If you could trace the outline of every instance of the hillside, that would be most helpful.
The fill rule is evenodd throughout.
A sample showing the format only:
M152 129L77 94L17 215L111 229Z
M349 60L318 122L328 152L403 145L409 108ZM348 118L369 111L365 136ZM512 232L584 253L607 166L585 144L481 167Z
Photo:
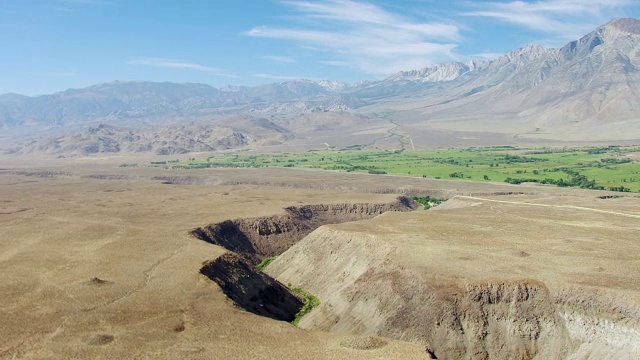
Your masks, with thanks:
M85 155L99 153L127 153L150 152L160 155L170 155L194 152L208 152L229 149L251 145L269 145L278 144L294 138L290 131L277 125L266 119L243 116L234 116L220 119L215 122L195 123L184 125L147 129L141 128L123 128L103 124L88 127L82 130L70 132L60 136L40 138L24 144L10 151L10 153L28 154L33 153L43 153L51 155Z
M411 132L418 143L435 129L450 131L498 133L521 139L542 140L597 141L640 140L640 19L615 19L581 38L559 48L548 48L538 45L530 45L490 61L475 61L441 64L428 68L398 72L383 80L362 82L352 86L336 81L297 80L251 87L230 86L219 89L207 85L190 83L115 82L34 97L11 94L0 95L0 125L8 134L42 131L64 131L88 125L105 124L124 127L161 126L233 114L250 114L258 116L292 117L327 112L355 112L376 116L382 114L406 132Z
M322 300L321 305L300 322L302 328L342 333L382 336L417 343L433 350L438 359L578 359L597 358L636 359L640 354L640 319L637 274L639 262L629 253L638 248L634 233L640 217L632 199L605 203L587 199L546 197L542 203L532 197L517 196L485 199L461 196L448 201L432 210L407 213L386 213L371 220L321 227L297 243L266 267L266 272L280 281L304 288ZM584 207L565 207L567 203Z
M295 142L304 144L314 140L330 138L336 141L335 134L346 133L349 138L349 133L363 129L380 121L363 115L337 111L338 112L322 112L266 118L249 115L230 115L184 124L156 127L125 127L102 124L86 126L80 129L53 136L47 136L28 141L6 150L7 154L45 154L57 156L72 156L102 153L153 153L159 155L185 154L193 152L208 152L239 148L280 145Z
M402 92L402 87L416 87L415 93L407 98L388 98L368 111L392 108L399 112L395 115L410 121L443 129L500 132L535 138L574 140L640 139L640 71L640 21L633 19L616 19L562 48L549 49L535 44L513 51L495 60L483 63L457 76L452 81L435 83L428 80L430 71L422 70L426 77L416 78L414 73L399 77L394 77L368 87L366 91L371 93L380 88Z
M8 129L20 127L30 127L36 129L68 127L99 122L135 126L146 124L159 125L200 116L250 112L268 112L264 108L276 108L272 112L285 113L289 112L298 113L331 110L347 110L359 105L357 101L338 96L331 97L334 88L341 88L339 83L327 82L318 83L306 80L298 80L277 84L272 84L253 87L228 87L220 90L205 84L185 83L159 83L140 81L126 82L116 81L111 83L101 84L81 89L72 89L49 95L31 97L14 94L0 95L0 127ZM304 101L309 97L312 101Z

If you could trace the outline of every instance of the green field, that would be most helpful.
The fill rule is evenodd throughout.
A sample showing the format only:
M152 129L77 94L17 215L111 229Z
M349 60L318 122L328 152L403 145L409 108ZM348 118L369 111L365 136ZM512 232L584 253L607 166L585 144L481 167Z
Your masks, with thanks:
M201 159L192 159L186 162L165 164L161 166L187 168L232 167L286 167L313 168L337 171L358 172L376 174L397 174L435 179L509 182L516 183L533 181L561 186L575 186L585 188L640 192L640 163L634 159L640 155L640 147L564 148L520 148L505 146L461 149L448 149L424 151L372 151L358 150L324 151L300 153L260 154L232 153Z

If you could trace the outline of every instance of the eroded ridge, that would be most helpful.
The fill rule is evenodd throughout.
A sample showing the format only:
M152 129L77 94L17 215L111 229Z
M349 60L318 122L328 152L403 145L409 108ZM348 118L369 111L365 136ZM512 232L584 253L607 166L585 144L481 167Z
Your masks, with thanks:
M257 269L253 264L241 255L230 252L212 261L206 262L200 271L219 285L225 294L239 306L252 313L271 318L290 322L294 320L297 314L303 307L304 301L301 297L276 280Z
M229 250L243 255L255 263L264 258L279 255L320 226L327 224L332 224L369 219L388 211L413 211L421 206L407 197L401 196L391 203L372 204L368 203L346 204L323 204L287 207L284 215L228 220L196 229L191 232L195 237L213 244L221 246Z
M636 276L638 268L637 253L637 220L611 212L592 211L578 206L539 207L517 202L488 202L470 198L458 197L428 213L388 214L371 221L321 227L274 260L265 271L283 283L295 283L322 299L322 303L299 323L301 328L358 335L371 335L418 343L431 350L438 359L640 359L640 301Z
M227 254L205 263L200 272L218 284L226 295L239 306L248 311L259 315L290 322L294 320L305 304L305 300L291 289L260 270L256 265L261 259L281 254L321 225L368 219L388 211L409 211L419 208L419 204L406 197L398 197L395 202L379 204L329 204L309 205L285 208L285 214L255 218L228 220L193 230L192 234L197 238L230 250Z

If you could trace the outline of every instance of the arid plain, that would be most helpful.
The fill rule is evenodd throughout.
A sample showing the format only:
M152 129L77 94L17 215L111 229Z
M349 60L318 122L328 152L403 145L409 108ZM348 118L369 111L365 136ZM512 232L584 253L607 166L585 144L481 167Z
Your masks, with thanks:
M119 168L120 159L54 160L45 163L12 159L4 160L0 176L0 245L1 293L0 357L5 358L364 358L429 358L426 347L441 359L468 356L562 358L633 358L638 352L638 300L640 262L634 256L640 249L635 236L640 226L640 208L634 195L609 198L613 193L550 187L432 180L404 177L276 168L247 169L166 170L157 168ZM369 220L320 227L276 259L265 271L284 283L293 283L320 297L321 305L301 320L300 327L252 314L235 305L214 282L199 272L203 265L228 251L191 236L192 229L230 219L252 218L283 214L286 207L313 204L390 204L400 195L430 195L451 200L433 209L386 213ZM473 295L492 305L474 305ZM459 324L455 334L446 322Z

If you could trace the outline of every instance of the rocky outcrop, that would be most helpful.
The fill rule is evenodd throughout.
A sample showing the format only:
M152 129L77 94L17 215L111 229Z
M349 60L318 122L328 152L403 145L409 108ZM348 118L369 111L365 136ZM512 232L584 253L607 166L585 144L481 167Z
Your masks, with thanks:
M333 332L387 337L421 344L430 349L438 359L589 359L594 353L600 358L619 358L632 359L640 355L640 323L635 300L604 292L596 293L585 288L569 290L524 277L518 280L473 280L436 273L425 264L413 266L397 261L397 246L383 240L385 235L356 231L343 231L339 227L327 226L318 229L279 257L266 268L267 273L282 282L289 282L306 289L323 300L320 306L301 320L300 327Z
M464 74L474 70L483 64L483 61L471 61L467 63L455 62L439 64L432 67L427 67L419 70L401 71L392 75L388 79L384 80L388 82L401 81L432 82L438 82L451 81L456 79Z
M202 273L218 284L226 295L238 305L250 312L275 319L289 322L294 320L296 315L304 305L304 300L285 286L262 272L240 255L233 253L228 253L212 261L205 263L201 270Z
M395 202L384 204L324 204L285 208L285 215L244 219L228 220L193 230L191 234L202 240L224 247L231 251L220 257L205 263L200 272L216 282L227 296L239 306L250 312L275 319L292 322L305 304L304 300L272 277L255 267L260 260L270 256L279 255L321 225L325 224L367 219L388 211L411 211L421 206L408 198L399 196Z
M275 256L282 253L321 225L338 223L368 219L388 211L412 211L420 206L407 197L399 197L395 202L384 204L323 204L284 208L286 214L263 217L228 220L192 230L192 234L199 239L221 246L231 251L242 254L255 261L261 258Z
M239 116L234 118L221 119L213 123L193 123L185 125L151 129L142 128L134 129L107 125L103 124L53 137L36 139L8 152L16 154L43 153L53 155L84 155L100 153L129 153L152 152L158 155L168 155L183 154L193 152L209 152L219 150L236 148L256 143L260 141L270 141L276 143L292 137L289 131L265 119Z

